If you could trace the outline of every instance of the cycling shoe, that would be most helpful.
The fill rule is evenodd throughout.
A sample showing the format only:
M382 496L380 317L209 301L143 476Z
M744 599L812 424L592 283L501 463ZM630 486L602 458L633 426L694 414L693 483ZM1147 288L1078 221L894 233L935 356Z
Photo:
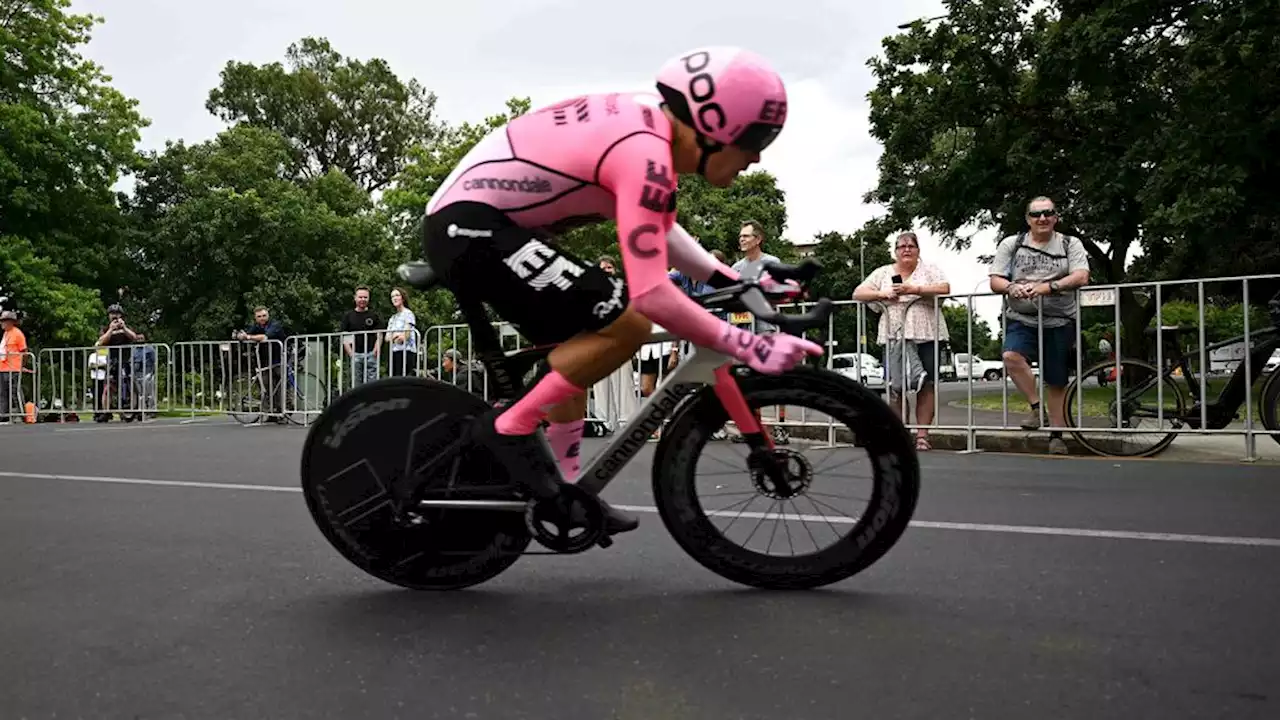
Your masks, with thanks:
M638 528L639 520L636 516L626 513L613 507L606 502L597 498L605 517L605 530L608 535L613 535L628 532ZM570 514L570 520L576 526L582 526L585 522L584 511L576 504Z
M506 408L496 408L477 418L473 425L472 441L489 451L498 462L506 469L512 481L538 498L544 499L558 497L563 481L558 465L548 446L536 433L527 435L505 435L498 433L494 425L497 418Z

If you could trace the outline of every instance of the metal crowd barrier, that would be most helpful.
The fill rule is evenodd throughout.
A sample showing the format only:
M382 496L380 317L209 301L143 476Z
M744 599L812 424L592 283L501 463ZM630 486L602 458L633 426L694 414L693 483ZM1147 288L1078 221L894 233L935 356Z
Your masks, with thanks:
M296 335L284 343L229 340L45 349L24 355L22 373L0 374L0 398L9 400L0 417L24 418L26 400L34 397L40 413L84 413L145 417L163 412L228 414L245 423L279 420L307 425L334 398L361 383L391 374L436 377L490 400L489 377L477 360L466 324L436 325L392 339L387 330ZM1068 369L1066 425L1052 424L1041 362L1031 376L1041 401L1037 433L1068 432L1102 454L1126 454L1124 439L1153 432L1142 423L1132 424L1112 409L1125 398L1124 388L1144 380L1135 373L1146 366L1161 374L1153 388L1154 416L1164 447L1181 434L1244 436L1246 460L1257 459L1256 436L1270 434L1257 426L1253 385L1276 364L1258 354L1268 347L1254 341L1277 334L1253 298L1258 284L1280 280L1280 274L1087 286L1075 292L1078 310L1069 322L1075 342ZM965 432L967 452L976 452L979 432L1022 431L1017 406L1032 409L1009 376L1005 357L978 358L975 353L976 302L1005 301L1003 294L974 292L915 299L902 312L933 311L938 329L932 365L941 377L934 378L931 422L906 422L907 428ZM906 377L910 364L905 353L894 354L902 364L891 368L885 361L889 344L923 340L905 337L903 322L890 321L886 346L868 313L877 314L873 303L840 300L825 329L806 333L828 350L818 362L883 394L910 420L909 393L889 393L892 377ZM656 336L630 362L589 389L589 414L616 431L654 383L664 380L672 357L688 351L687 345ZM1150 354L1126 353L1125 296L1145 298L1153 325ZM1239 297L1244 332L1233 338L1212 337L1205 317L1217 297ZM766 426L786 428L822 428L829 444L835 441L834 421L805 408L764 412ZM1172 330L1165 325L1166 299L1196 302L1195 327ZM1213 401L1187 407L1192 395L1211 400L1225 370L1233 373L1218 394L1230 405L1239 401L1238 417L1216 420ZM509 323L494 323L506 350L520 349L525 343ZM967 328L946 326L944 308L964 308ZM1090 347L1099 335L1110 335L1113 351L1104 355ZM1043 308L1038 305L1037 356L1044 356ZM995 390L983 376L994 376L999 384L999 411L993 407ZM963 381L962 403L943 399L942 382L952 398ZM1218 352L1244 347L1233 361L1218 360ZM782 305L783 312L805 312L811 303ZM1183 365L1197 376L1193 387L1182 378ZM961 331L966 354L949 343ZM1009 324L1001 311L998 325L1002 339ZM1095 434L1112 437L1110 446L1090 439ZM731 321L756 323L749 315ZM1173 369L1170 359L1186 360ZM1117 357L1125 372L1115 372Z
M126 422L144 420L158 415L165 407L172 392L172 361L170 345L145 342L135 344L42 349L39 354L38 387L38 411L64 420L70 415L87 415L99 422L117 417Z
M1277 337L1276 319L1263 316L1262 321L1273 326L1258 332L1249 284L1280 279L1280 274L1087 286L1075 292L1078 308L1068 323L1074 342L1067 369L1068 381L1062 390L1064 424L1053 424L1043 371L1033 366L1032 382L1040 402L1034 432L1071 434L1098 455L1155 455L1182 434L1243 436L1246 461L1257 460L1256 436L1269 434L1280 443L1280 433L1257 428L1253 389L1266 367L1269 376L1280 358L1280 347L1269 353L1267 341L1255 343L1256 337ZM966 381L966 420L962 423L940 423L940 393L932 393L934 423L908 423L909 428L965 431L967 452L975 452L977 432L1023 430L1023 424L1011 424L1008 359L1002 351L999 373L1001 400L1000 422L979 422L975 415L975 378L984 372L974 367L976 354L969 352L965 363L956 362L957 375ZM1238 284L1239 291L1218 293L1240 297L1242 333L1226 339L1208 340L1206 286ZM1124 353L1122 294L1146 295L1154 327L1144 327L1144 334L1153 336L1154 357ZM943 305L963 302L968 320L966 349L973 350L974 299L1005 297L994 293L967 293L916 299L909 307L928 302L941 321ZM1170 328L1163 323L1167 297L1189 297L1188 287L1194 287L1197 319L1193 328ZM1096 331L1099 322L1085 328L1085 313L1109 315L1110 324L1099 336L1112 338L1112 351L1086 361L1094 352L1085 345L1087 334ZM1156 431L1146 427L1141 417L1135 427L1117 408L1152 403ZM1235 346L1241 348L1239 363L1215 371L1210 353ZM1037 300L1036 356L1044 358L1045 338L1043 305ZM1149 447L1127 448L1128 437L1151 433L1162 436ZM1125 397L1125 386L1153 384L1154 396ZM1185 340L1184 331L1195 332L1197 339L1174 350L1177 366L1169 364L1169 343ZM1213 394L1209 386L1227 372L1231 375L1223 389ZM1238 403L1230 418L1211 416L1220 400L1227 413ZM1114 393L1094 392L1090 380L1101 386L1114 381ZM999 338L1006 337L1009 322L1001 309ZM1179 382L1185 370L1195 374L1195 383ZM1149 369L1148 377L1132 378L1133 369ZM940 346L935 346L935 367L942 368ZM906 394L898 398L900 412L906 412ZM1015 387L1019 403L1026 403L1026 396ZM902 329L898 327L894 341L903 342ZM1201 401L1189 409L1185 403L1198 397ZM899 372L907 374L906 356ZM1118 364L1131 372L1115 372ZM960 373L962 363L970 367Z

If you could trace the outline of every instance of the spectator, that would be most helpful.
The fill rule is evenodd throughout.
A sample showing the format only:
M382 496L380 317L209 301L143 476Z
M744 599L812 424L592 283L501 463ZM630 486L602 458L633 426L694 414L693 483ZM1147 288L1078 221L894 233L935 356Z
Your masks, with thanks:
M19 327L19 318L15 310L7 309L0 313L0 325L3 329L3 334L0 338L0 422L8 423L13 415L20 416L23 411L24 400L22 394L22 373L24 362L24 353L29 352L25 336Z
M612 276L616 274L616 261L610 255L603 255L598 258L597 263L601 270Z
M893 410L910 424L910 409L903 398L907 389L916 392L915 408L919 426L932 425L934 418L934 396L938 374L936 364L938 344L950 336L940 308L932 298L950 293L950 285L943 272L936 264L921 260L917 234L906 231L896 238L894 249L895 262L876 269L854 290L853 298L861 302L879 302L885 305L880 315L877 342L886 348L885 367ZM922 451L931 450L927 426L916 430L916 449Z
M418 353L417 349L416 316L408 306L406 294L401 288L393 288L390 297L392 305L397 310L387 321L388 336L391 346L389 361L389 376L407 376L416 375Z
M778 257L763 252L764 233L763 226L755 220L748 220L742 224L739 235L739 248L744 256L733 264L732 269L744 279L758 279L763 272L765 264L781 262ZM760 333L777 330L775 326L755 321L755 332ZM735 317L734 324L750 324L749 317L744 323L743 318Z
M350 334L344 336L343 343L344 352L352 359L352 387L376 379L379 374L380 346L380 331L385 330L385 324L379 315L368 307L370 294L369 287L359 285L354 294L355 307L343 316L339 330Z
M139 412L139 420L147 420L147 410L154 412L158 411L158 402L156 381L157 365L157 351L154 344L146 344L146 336L141 332L136 332L137 343L144 343L133 348L131 355L132 375L134 382L134 406Z
M1029 403L1032 413L1022 424L1023 429L1034 430L1042 427L1040 399L1037 392L1037 383L1029 364L1038 357L1039 342L1042 336L1045 356L1040 359L1040 372L1048 391L1050 423L1056 427L1065 427L1065 394L1076 338L1075 318L1078 310L1075 290L1089 283L1088 257L1081 239L1055 232L1058 216L1054 201L1041 195L1028 204L1026 217L1030 232L1004 238L999 245L990 269L990 281L992 292L1006 294L1003 357L1007 374ZM1050 434L1050 453L1065 454L1067 449L1059 430Z
M108 308L109 324L102 331L94 346L109 348L108 353L107 370L100 398L101 404L94 418L96 422L109 422L114 412L120 412L122 419L129 421L133 419L132 414L123 412L129 404L129 386L131 378L131 350L127 354L122 346L132 345L138 342L137 334L127 325L123 308L118 304L112 304Z
M485 382L483 374L477 366L469 366L456 349L450 348L444 351L442 359L442 380L484 398L485 392Z
M765 238L763 226L756 220L747 220L741 226L739 236L739 248L743 255L731 268L743 279L758 279L764 271L764 266L768 263L780 263L779 257L763 252L762 248ZM756 334L767 334L778 331L777 326L754 319L749 313L735 313L729 317L732 324L751 327ZM783 425L774 426L772 432L775 444L789 444L789 434ZM779 407L778 421L786 423L786 407ZM733 442L744 442L741 435L734 435ZM768 426L762 422L762 428L768 433Z
M283 372L283 346L287 336L281 323L271 318L269 311L265 306L256 306L254 310L254 323L236 334L236 340L258 343L256 376L264 379L263 389L265 417L266 421L284 423L283 408L279 406L285 390L282 384Z

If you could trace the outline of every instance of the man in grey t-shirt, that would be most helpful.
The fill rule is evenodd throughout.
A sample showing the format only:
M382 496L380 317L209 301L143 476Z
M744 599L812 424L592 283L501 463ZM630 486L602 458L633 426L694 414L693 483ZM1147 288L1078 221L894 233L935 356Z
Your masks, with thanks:
M766 263L780 263L779 257L763 252L762 245L764 238L763 228L756 221L747 221L741 227L739 237L739 249L745 255L731 266L743 279L758 279L763 272ZM755 320L753 331L757 333L776 332L778 328L774 325ZM751 322L747 320L745 312L742 317L731 317L731 322L736 325L740 325L751 328Z
M739 248L744 256L733 264L732 269L745 279L757 279L765 270L765 265L769 263L780 263L779 258L763 252L762 247L764 236L763 226L758 221L748 220L741 225L739 237ZM755 319L748 313L734 313L728 318L731 324L746 327L758 334L764 334L778 332L777 326ZM776 444L789 444L789 434L784 426L778 425L773 427L772 434ZM778 422L786 422L786 407L781 405L778 409ZM732 439L736 442L741 442L743 438L739 434ZM762 422L762 427L766 432L770 429Z
M990 269L991 291L1007 295L1003 356L1006 372L1031 405L1032 415L1021 425L1025 429L1040 428L1040 403L1029 361L1039 356L1040 336L1043 335L1044 357L1040 359L1040 370L1048 390L1050 423L1056 427L1065 427L1064 397L1076 340L1075 316L1078 311L1075 290L1089 282L1088 256L1080 239L1055 232L1058 216L1053 200L1040 196L1028 204L1027 217L1030 232L1004 238L999 245ZM1067 450L1058 431L1051 433L1050 452L1063 453Z

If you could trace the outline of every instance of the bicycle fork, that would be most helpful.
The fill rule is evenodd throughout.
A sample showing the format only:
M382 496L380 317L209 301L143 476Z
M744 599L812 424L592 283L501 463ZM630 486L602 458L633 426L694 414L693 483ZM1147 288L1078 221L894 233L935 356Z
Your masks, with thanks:
M772 437L765 432L759 411L750 408L732 372L732 366L727 364L716 369L714 391L730 418L737 426L751 450L748 460L750 467L762 470L779 493L787 493L789 488L784 463L774 456L774 443Z

